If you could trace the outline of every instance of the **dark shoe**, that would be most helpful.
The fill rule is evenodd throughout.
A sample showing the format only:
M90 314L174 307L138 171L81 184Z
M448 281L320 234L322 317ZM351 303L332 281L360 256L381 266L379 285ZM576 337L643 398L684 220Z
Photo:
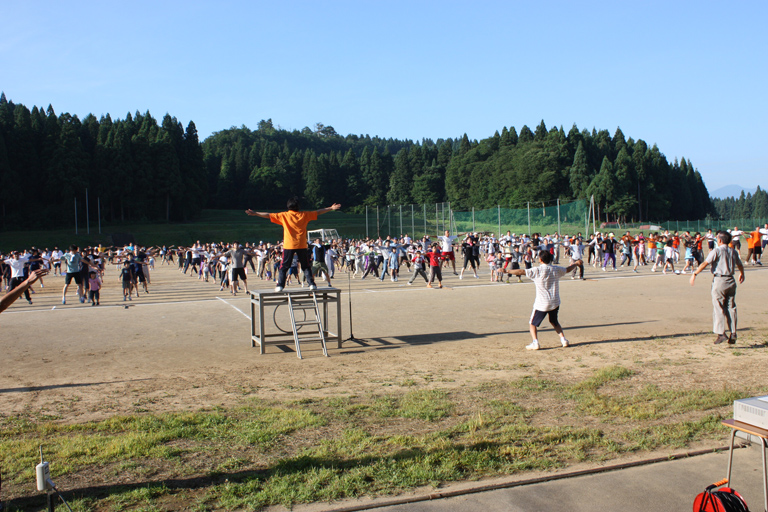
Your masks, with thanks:
M714 344L720 344L725 341L729 341L729 338L724 335L725 334L720 334L716 339L714 342Z
M732 345L736 343L737 339L737 335L733 334L729 337L728 342L728 344Z

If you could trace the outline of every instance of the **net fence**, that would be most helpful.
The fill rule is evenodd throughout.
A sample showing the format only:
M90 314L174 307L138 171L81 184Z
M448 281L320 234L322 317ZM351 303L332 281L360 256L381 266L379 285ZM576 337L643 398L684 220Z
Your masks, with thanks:
M406 235L417 236L441 234L447 229L453 233L480 232L499 235L508 231L515 233L574 233L587 231L587 217L590 205L585 201L576 201L571 203L539 204L529 203L523 208L508 208L472 209L465 211L457 211L452 209L449 203L399 205L383 207L368 207L365 213L365 233L357 233L352 236L379 237Z

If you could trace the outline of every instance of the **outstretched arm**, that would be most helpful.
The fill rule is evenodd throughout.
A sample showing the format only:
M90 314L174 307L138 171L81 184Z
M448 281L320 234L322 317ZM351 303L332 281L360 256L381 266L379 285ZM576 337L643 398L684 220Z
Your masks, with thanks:
M329 212L333 210L338 210L341 208L341 204L333 204L333 205L327 208L317 210L316 212L318 216L319 215Z
M250 209L249 209L245 211L246 214L250 216L256 216L269 219L269 213L257 212Z
M48 274L48 270L44 269L39 269L34 271L30 274L29 278L15 288L0 299L0 313L6 309L14 302L36 281L40 278Z
M566 274L578 268L583 266L583 264L582 262L578 262L571 265L566 268Z
M525 269L504 269L503 272L510 275L522 276L526 275Z

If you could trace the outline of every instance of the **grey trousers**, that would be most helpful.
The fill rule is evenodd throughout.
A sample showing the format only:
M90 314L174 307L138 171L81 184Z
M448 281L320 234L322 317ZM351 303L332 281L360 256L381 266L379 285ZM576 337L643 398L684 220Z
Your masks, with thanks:
M735 336L737 328L737 311L735 302L736 286L736 281L733 276L727 277L723 277L713 276L711 292L713 307L713 332L716 334L723 334L728 330L732 336Z

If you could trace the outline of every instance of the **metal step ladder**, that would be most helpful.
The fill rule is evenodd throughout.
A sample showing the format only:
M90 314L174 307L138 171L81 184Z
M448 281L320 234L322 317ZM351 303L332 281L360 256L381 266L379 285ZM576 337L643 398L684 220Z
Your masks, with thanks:
M323 354L328 357L326 341L315 292L311 292L311 297L304 297L294 298L289 292L288 299L290 316L296 351L299 359L302 359L300 342L320 341L322 346ZM299 329L304 326L315 326L316 331L311 330L305 334L311 335L299 338ZM305 311L304 320L300 321L296 320L296 311ZM314 318L307 318L307 311L314 315Z

